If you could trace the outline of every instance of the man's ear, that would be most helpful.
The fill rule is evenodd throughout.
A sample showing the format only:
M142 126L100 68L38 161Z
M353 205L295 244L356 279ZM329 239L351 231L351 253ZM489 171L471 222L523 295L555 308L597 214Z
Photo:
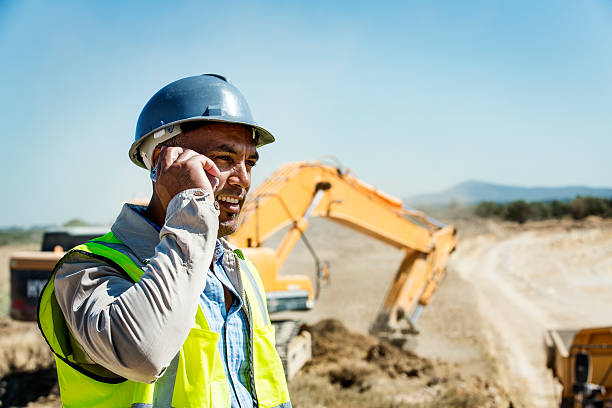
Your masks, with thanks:
M161 152L161 148L160 146L156 146L152 154L152 166L151 170L153 170L155 167L159 158Z

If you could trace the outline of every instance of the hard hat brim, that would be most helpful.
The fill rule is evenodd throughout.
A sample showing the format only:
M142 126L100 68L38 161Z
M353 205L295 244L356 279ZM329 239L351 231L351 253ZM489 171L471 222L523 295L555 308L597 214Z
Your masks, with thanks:
M275 141L274 136L264 128L252 123L247 123L240 121L235 121L224 118L202 117L194 117L165 124L149 132L145 135L134 142L130 148L129 153L130 160L140 167L147 169L141 155L140 148L144 141L147 140L160 130L166 128L188 122L208 122L219 123L238 124L250 127L254 129L256 134L256 147L258 148Z

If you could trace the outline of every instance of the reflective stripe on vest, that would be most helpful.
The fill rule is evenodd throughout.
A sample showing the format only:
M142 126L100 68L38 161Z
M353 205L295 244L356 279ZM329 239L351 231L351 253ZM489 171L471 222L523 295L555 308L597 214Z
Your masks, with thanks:
M57 264L41 295L39 303L39 328L56 357L61 399L64 407L176 407L230 407L230 389L226 378L222 359L217 348L219 334L211 331L202 309L198 307L193 326L185 342L162 377L152 384L140 383L117 376L100 366L88 364L80 357L84 353L70 334L54 294L54 278L56 272L71 253L78 252L97 259L112 266L134 282L138 282L144 272L135 262L130 251L111 232L103 236L73 248ZM289 396L281 361L275 349L274 330L267 313L264 288L256 268L236 249L235 254L238 262L250 324L249 356L251 360L254 400L260 408L290 408Z

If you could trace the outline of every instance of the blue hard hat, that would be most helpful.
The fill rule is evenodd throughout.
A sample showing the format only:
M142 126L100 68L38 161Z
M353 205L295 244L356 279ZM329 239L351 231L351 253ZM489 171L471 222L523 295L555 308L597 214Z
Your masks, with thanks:
M180 124L189 121L204 121L243 124L249 126L253 129L253 135L257 147L270 143L275 140L271 133L256 124L253 118L246 100L242 93L223 76L215 74L206 74L181 79L167 85L158 91L147 103L142 110L137 122L134 142L129 151L130 159L140 167L150 168L149 158L143 148L143 144L150 150L158 144L180 133Z

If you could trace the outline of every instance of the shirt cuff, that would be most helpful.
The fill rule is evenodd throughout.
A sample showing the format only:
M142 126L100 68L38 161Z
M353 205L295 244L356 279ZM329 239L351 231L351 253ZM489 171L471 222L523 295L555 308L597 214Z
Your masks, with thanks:
M179 211L187 206L189 202L196 201L198 204L203 203L214 211L217 216L219 215L219 210L214 206L215 200L213 196L202 188L192 188L190 189L184 190L175 195L171 200L168 205L166 213L166 221Z
M215 244L217 238L219 210L215 208L213 195L200 188L193 188L181 192L172 198L167 208L165 223L160 232L160 241L168 235L172 236L172 240L177 246L184 263L189 263L203 256L212 258ZM209 258L207 265L211 262Z

